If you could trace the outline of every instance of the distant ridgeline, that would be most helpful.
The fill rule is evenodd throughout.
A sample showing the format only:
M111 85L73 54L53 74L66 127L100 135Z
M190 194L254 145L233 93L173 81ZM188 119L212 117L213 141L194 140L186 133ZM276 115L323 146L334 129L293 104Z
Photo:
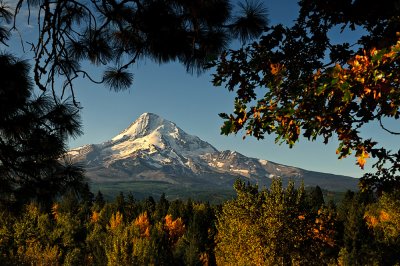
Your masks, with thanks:
M318 185L323 189L335 192L343 192L349 189L356 191L358 180L350 177L310 171L255 158L250 158L234 151L218 151L215 147L195 136L188 134L171 122L151 113L144 113L126 129L110 140L100 144L90 144L70 150L68 154L74 162L78 162L84 165L93 191L101 190L106 195L112 196L122 191L126 193L130 191L139 197L145 197L151 195L158 197L164 192L172 198L184 197L182 198L210 199L218 201L234 196L233 185L237 178L257 184L261 187L271 185L271 178L280 177L285 185L290 180L295 180L297 185L303 181L306 187L314 187Z

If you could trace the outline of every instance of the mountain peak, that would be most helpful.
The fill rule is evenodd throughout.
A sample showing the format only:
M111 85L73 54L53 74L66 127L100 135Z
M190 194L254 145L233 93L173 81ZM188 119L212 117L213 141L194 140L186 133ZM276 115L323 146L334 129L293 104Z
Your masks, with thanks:
M155 149L164 150L171 150L184 156L188 154L201 154L215 152L216 150L213 146L195 136L187 134L174 123L163 118L153 113L142 113L132 124L111 140L114 146L113 150L124 150L123 154L127 154L139 150L151 150Z
M144 112L146 113L141 114L138 119L138 120L141 119L160 119L161 117L161 119L163 118L158 115L154 113L148 112Z
M116 141L125 137L125 136L134 137L132 138L140 137L144 136L155 130L164 124L173 124L173 123L166 120L156 114L146 112L139 116L130 126L125 129L111 140Z

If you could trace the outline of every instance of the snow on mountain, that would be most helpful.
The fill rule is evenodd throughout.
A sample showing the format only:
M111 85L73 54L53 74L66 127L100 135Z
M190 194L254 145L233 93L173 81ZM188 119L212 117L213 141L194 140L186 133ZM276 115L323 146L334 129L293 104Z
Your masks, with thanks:
M103 143L87 145L70 150L68 154L73 161L82 163L86 169L87 175L93 182L140 181L156 181L188 187L192 186L212 188L218 186L232 189L233 181L239 177L261 185L268 185L271 177L281 177L285 179L303 179L307 185L319 185L331 189L345 190L353 187L358 182L349 177L339 178L333 175L308 171L294 167L277 164L269 161L247 157L235 151L219 151L211 145L197 137L186 133L175 124L153 113L144 113L128 127L112 139ZM338 179L347 181L338 185Z
M144 113L132 124L112 139L101 144L94 145L99 154L104 160L108 162L137 157L139 153L143 157L148 157L162 164L169 163L173 160L178 160L181 164L185 164L189 158L196 157L203 154L216 152L217 150L211 145L197 137L188 134L171 122L151 113ZM88 153L89 145L74 149L69 152L70 155L76 156Z
M137 150L147 150L149 154L157 153L161 150L170 150L170 156L177 158L181 155L186 156L197 156L201 154L216 152L217 150L212 146L206 142L202 141L198 137L187 134L173 123L158 116L152 113L144 113L133 123L119 134L112 139L111 142L106 142L104 145L114 151L114 159L120 159L128 157Z

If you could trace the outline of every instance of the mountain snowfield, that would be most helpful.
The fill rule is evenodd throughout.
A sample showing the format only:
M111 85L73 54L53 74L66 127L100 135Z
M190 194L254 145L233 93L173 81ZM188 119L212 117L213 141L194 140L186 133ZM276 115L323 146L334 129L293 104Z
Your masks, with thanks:
M219 151L210 144L197 137L186 133L175 124L153 113L144 113L126 129L110 140L100 144L91 144L72 149L68 153L73 162L77 162L82 164L90 181L98 187L119 183L124 185L117 187L122 190L127 189L136 190L142 187L145 183L150 184L147 189L155 188L162 183L164 189L178 191L182 190L212 193L223 190L232 191L232 185L238 177L260 186L269 185L272 177L281 177L285 183L292 178L299 184L303 181L306 186L318 186L333 191L344 191L348 189L356 189L357 179L349 177L309 171L260 159L250 158L234 151ZM135 191L135 193L148 193L152 191Z

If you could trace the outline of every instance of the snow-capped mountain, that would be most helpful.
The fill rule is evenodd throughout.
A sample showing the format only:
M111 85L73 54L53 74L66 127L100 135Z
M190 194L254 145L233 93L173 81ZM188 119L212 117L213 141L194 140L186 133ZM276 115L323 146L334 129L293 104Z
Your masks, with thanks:
M68 154L74 162L82 163L86 169L87 175L93 183L118 182L130 183L141 182L147 182L158 183L188 189L192 188L208 190L217 189L227 189L232 190L232 184L239 177L261 186L269 184L271 178L280 176L284 181L290 179L303 180L306 186L313 186L317 185L328 190L340 191L356 188L357 180L353 178L309 171L264 160L247 157L235 151L218 151L215 147L195 136L187 134L175 124L153 113L144 113L126 129L110 140L100 144L90 144L70 150Z

